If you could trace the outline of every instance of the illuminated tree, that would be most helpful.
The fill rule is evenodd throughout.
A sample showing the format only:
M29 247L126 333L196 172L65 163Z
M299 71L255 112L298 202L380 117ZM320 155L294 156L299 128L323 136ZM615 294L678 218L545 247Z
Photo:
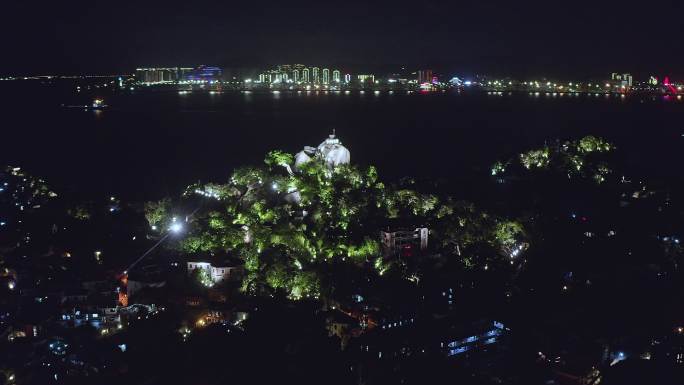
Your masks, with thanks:
M147 202L144 207L145 213L145 217L150 225L151 226L160 226L164 224L168 219L170 215L171 200L169 198L165 198L155 202Z
M495 220L472 206L462 202L443 201L435 195L421 193L409 188L388 188L381 182L374 167L362 168L351 165L341 165L331 168L316 158L299 166L296 173L292 171L293 155L280 151L273 151L267 154L264 167L245 167L234 170L227 184L193 185L186 190L186 198L194 195L210 201L196 213L185 237L176 244L179 250L190 253L214 253L230 252L244 260L246 273L241 287L245 292L256 295L283 295L292 299L317 298L323 293L330 293L332 287L343 287L340 282L349 280L349 274L363 274L367 270L379 276L387 276L387 272L396 270L399 276L410 273L402 262L383 259L377 231L388 218L407 218L434 228L435 243L449 250L462 251L477 244L485 244L492 239ZM167 207L166 202L149 206L151 213L165 212L158 207ZM337 273L331 266L346 266L344 275Z
M193 270L191 277L192 277L193 281L204 287L212 287L214 284L212 278L211 280L211 275L208 269L201 268L197 268Z
M78 220L85 221L90 219L91 217L91 209L85 205L78 205L78 206L71 208L67 210L68 215Z
M512 221L501 221L496 224L494 230L494 236L493 240L495 241L497 247L504 253L508 255L516 248L523 239L525 232L522 224Z
M559 143L553 147L547 146L522 153L516 158L505 162L496 162L492 168L491 175L500 175L511 171L510 164L516 161L525 170L549 170L556 171L571 177L589 178L601 184L612 171L600 157L614 150L615 146L603 139L592 136L587 136L578 140Z

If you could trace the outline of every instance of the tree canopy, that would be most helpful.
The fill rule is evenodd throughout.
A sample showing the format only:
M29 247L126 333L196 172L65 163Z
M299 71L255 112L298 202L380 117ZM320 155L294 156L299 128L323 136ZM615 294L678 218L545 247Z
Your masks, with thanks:
M284 295L292 299L316 298L336 285L335 281L346 277L321 278L331 265L346 264L360 271L369 269L380 276L397 264L383 258L378 232L394 219L417 226L429 226L438 246L458 258L474 245L489 245L493 255L511 249L523 232L522 226L513 222L499 223L499 219L478 210L471 204L420 192L406 187L389 187L380 180L376 168L342 165L332 168L317 159L299 165L296 172L292 172L293 155L280 151L271 151L265 158L264 166L236 168L226 184L199 184L188 187L183 199L204 201L194 215L186 235L174 246L183 253L208 254L231 253L244 260L246 273L242 287L249 294ZM146 205L146 216L151 225L161 226L171 218L169 199Z

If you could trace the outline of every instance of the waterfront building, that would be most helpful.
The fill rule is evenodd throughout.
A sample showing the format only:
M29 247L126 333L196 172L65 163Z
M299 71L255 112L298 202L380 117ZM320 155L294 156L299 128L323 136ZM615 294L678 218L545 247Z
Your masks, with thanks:
M351 74L345 74L344 79L345 83L347 83L347 84L351 82Z
M332 79L334 83L339 83L340 81L340 71L338 70L333 70L332 73Z
M151 68L137 68L136 70L135 77L138 83L149 84L169 83L179 80L179 75L180 69L173 67L163 67L159 68L153 67Z
M419 84L428 83L432 83L433 79L433 71L429 69L425 69L427 70L421 70L417 71L417 79Z
M184 77L184 80L191 81L204 82L219 81L222 75L222 70L218 67L201 65L188 72Z
M320 83L320 75L319 73L320 71L318 67L313 67L312 70L312 79L313 83L318 84Z
M329 84L330 82L329 69L325 68L322 71L322 80L323 84Z
M627 73L623 74L616 73L612 73L611 75L611 79L617 86L631 87L633 82L633 78L631 74Z
M277 68L278 71L284 73L288 73L292 71L294 66L286 64L284 65L278 65Z
M302 72L306 67L305 65L301 64L294 64L290 66L290 70L287 72L288 74L289 79L294 80L292 81L297 82L301 81L302 76Z
M302 81L305 83L309 83L310 81L310 72L308 68L304 68L302 71Z
M366 82L374 83L375 81L374 75L372 74L361 74L357 75L357 78L360 83L368 83Z

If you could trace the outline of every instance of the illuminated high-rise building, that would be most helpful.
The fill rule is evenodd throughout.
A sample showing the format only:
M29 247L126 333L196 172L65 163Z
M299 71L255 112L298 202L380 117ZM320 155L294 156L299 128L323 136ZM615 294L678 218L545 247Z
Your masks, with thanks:
M179 80L184 79L194 70L194 68L188 67L182 67L178 69L178 78Z
M433 79L433 71L429 69L425 70L421 70L417 71L417 79L419 84L428 83L432 83Z
M291 65L291 70L289 73L289 78L296 82L302 80L302 72L306 67L305 65L301 64L295 64Z
M618 83L624 87L631 87L633 82L633 78L631 74L627 73L623 74L616 73L612 73L611 76L611 80L616 81L621 83Z
M325 68L322 71L322 80L323 84L329 84L330 82L329 69Z
M351 74L345 74L344 79L345 83L350 83L351 81Z
M365 83L367 82L374 83L375 79L373 74L361 74L357 75L357 79L358 79L360 83Z
M259 82L264 83L270 83L275 80L271 72L265 72L260 74L259 75Z
M211 82L220 80L222 76L222 71L219 67L211 66L200 65L184 75L185 80L203 82Z
M332 73L333 82L335 83L339 83L340 81L340 71L338 70L333 70Z
M137 81L141 83L151 84L160 83L174 82L179 80L182 78L181 73L182 68L169 67L171 68L137 68L135 76Z
M310 81L310 72L308 68L304 68L302 71L302 81L305 83L309 83Z
M313 83L318 84L320 83L320 79L319 72L320 72L318 67L313 67L312 70L312 77Z

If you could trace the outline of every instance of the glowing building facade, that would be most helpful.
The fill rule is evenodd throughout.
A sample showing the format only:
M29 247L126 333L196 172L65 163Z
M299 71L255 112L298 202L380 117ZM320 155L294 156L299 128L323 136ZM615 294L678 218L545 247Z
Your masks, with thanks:
M222 70L218 67L210 66L206 66L202 65L193 69L183 76L183 80L190 81L206 82L213 81L219 81L222 75Z
M260 83L273 84L282 83L291 84L295 86L304 84L309 86L310 84L327 86L331 84L339 83L341 74L339 70L326 68L312 67L308 67L302 64L293 64L291 65L280 65L275 69L267 70L261 73L258 78Z
M188 68L166 67L154 68L137 68L136 71L135 76L138 83L149 84L154 84L175 82L182 79L184 73L189 70Z
M209 262L199 261L192 261L187 263L187 268L188 274L192 274L193 271L197 269L202 269L207 272L212 282L216 284L226 281L237 279L242 276L243 267L239 266L224 264L213 264Z
M433 71L429 69L425 69L427 70L421 70L417 71L417 80L419 84L428 83L432 83L433 81Z
M373 74L359 74L358 76L357 74L357 78L360 83L374 83L375 79Z

